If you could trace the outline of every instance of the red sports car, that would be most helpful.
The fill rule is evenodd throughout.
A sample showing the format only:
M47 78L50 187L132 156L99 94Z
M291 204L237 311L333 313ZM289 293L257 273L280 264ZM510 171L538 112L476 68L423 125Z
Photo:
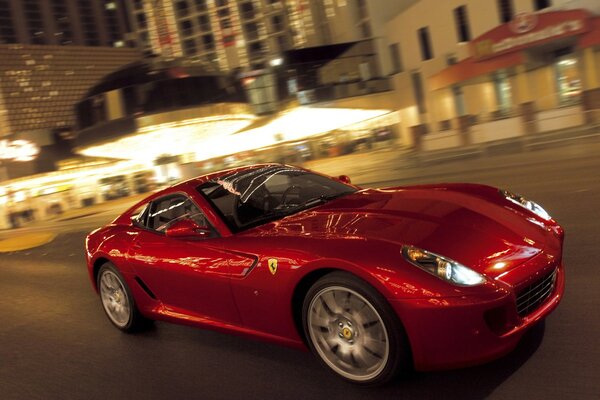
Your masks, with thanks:
M107 226L92 232L86 240L89 275L109 320L126 333L144 327L150 320L163 320L252 336L294 346L309 347L326 366L347 380L361 384L377 384L389 380L396 373L413 367L419 370L464 366L497 358L514 348L525 330L549 314L558 304L565 290L562 257L563 230L540 205L504 190L476 184L450 184L370 189L352 186L347 177L332 178L293 166L270 164L238 168L192 179L156 193L134 206Z

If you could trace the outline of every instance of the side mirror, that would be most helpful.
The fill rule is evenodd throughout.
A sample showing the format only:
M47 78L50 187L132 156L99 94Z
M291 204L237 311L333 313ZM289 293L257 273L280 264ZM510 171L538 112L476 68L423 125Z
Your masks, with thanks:
M341 182L345 184L351 184L351 180L349 176L345 175L340 175L337 179Z
M167 237L178 238L205 238L209 237L211 233L211 229L207 226L201 226L197 224L197 223L190 219L183 219L176 222L171 225L166 229L165 233Z

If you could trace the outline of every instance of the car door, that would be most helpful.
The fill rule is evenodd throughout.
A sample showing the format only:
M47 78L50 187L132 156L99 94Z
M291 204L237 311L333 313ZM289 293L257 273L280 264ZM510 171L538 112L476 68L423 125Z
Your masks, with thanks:
M135 270L138 276L150 290L170 311L205 318L239 324L240 319L231 293L229 275L229 264L235 255L223 250L222 240L216 232L204 238L175 238L166 236L165 231L173 223L184 218L193 219L199 226L209 226L208 222L198 206L186 194L174 194L151 201L138 222L128 254L129 263Z

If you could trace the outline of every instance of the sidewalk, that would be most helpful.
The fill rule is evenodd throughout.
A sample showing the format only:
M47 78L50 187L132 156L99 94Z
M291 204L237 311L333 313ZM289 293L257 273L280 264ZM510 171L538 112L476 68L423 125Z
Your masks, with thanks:
M443 150L418 152L404 148L393 148L364 153L359 153L325 159L304 162L304 167L333 176L349 175L354 183L373 185L393 181L411 180L434 176L442 178L450 172L470 171L475 167L480 171L500 168L504 166L514 166L544 163L558 159L565 160L589 157L597 157L600 152L600 131L582 130L567 130L536 137L527 137Z

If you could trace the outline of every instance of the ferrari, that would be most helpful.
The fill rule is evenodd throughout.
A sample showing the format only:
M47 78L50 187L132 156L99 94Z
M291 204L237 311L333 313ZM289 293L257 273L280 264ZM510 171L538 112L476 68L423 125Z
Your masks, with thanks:
M324 366L348 381L363 385L379 385L406 371L456 368L491 361L511 351L526 331L554 311L563 296L565 281L562 259L563 229L540 205L512 192L478 184L438 184L372 189L353 186L347 176L330 177L298 167L276 164L263 164L227 170L188 180L157 192L130 208L108 225L91 232L85 240L89 277L110 322L124 332L139 331L156 319L238 334L311 350Z

